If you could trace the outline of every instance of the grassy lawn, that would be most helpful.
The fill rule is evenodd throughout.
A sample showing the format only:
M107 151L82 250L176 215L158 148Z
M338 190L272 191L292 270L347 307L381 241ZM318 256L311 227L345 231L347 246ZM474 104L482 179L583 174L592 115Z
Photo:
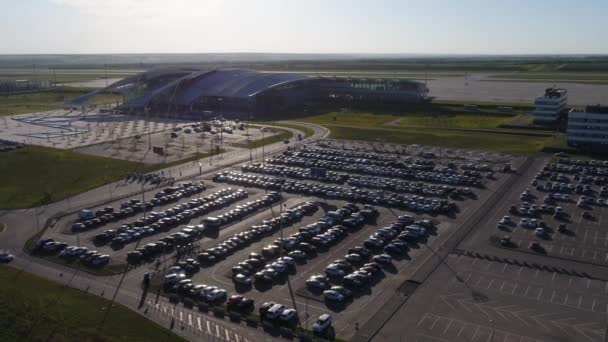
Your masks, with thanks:
M273 128L268 128L269 130L275 132L279 133L271 136L251 141L250 143L235 144L235 146L243 148L256 148L271 144L287 139L291 139L294 135L290 131L281 129Z
M417 114L394 115L390 114L358 113L344 113L333 112L300 119L302 121L323 125L331 130L330 138L406 144L419 144L441 146L455 148L476 149L501 152L516 153L534 153L542 150L546 143L552 142L553 138L548 132L529 131L520 131L509 129L498 129L498 125L511 122L517 115L503 113L494 115L472 114L442 115L441 117ZM491 129L492 131L477 131L481 129ZM452 107L457 104L447 104ZM410 127L412 126L427 126L425 127Z
M307 138L313 135L315 131L311 128L307 126L295 124L266 121L257 121L252 123L255 123L253 124L266 125L272 125L281 127L285 127L299 130L303 132L304 132L304 134L303 138Z
M80 69L56 69L54 72L50 69L39 69L35 74L31 69L19 68L2 68L0 71L0 80L28 79L33 80L37 79L42 80L52 80L60 83L79 82L104 79L106 76L106 71L102 68ZM109 69L107 72L107 76L109 79L118 78L122 78L130 76L141 70Z
M89 92L89 90L79 89L80 90L52 91L47 91L30 93L7 95L0 95L0 116L21 114L35 112L59 109L63 108L65 101L72 99ZM117 101L122 101L122 96L117 94L111 94L101 94L93 98L89 103L92 104L101 104L114 103Z
M403 118L396 122L397 125L414 126L439 127L444 128L455 128L478 129L487 129L496 128L502 124L509 124L517 117L502 116L468 115L462 115L446 116L442 115L436 116L418 116L408 116Z
M357 140L403 144L417 144L441 146L452 148L459 148L492 151L506 153L518 153L527 154L541 151L545 144L552 137L542 137L521 135L467 131L458 131L427 128L407 129L359 128L330 125L326 126L331 130L330 138L336 139Z
M74 289L66 288L61 285L28 273L23 273L6 266L0 266L0 340L7 341L91 341L99 342L112 341L185 341L169 331L120 305L116 304L112 308L103 327L98 327L110 303L108 300Z
M378 127L400 118L400 116L389 114L359 113L351 113L331 112L325 114L304 118L299 121L307 122L322 125L342 125L362 127Z
M0 208L21 208L58 200L99 186L110 181L121 178L134 171L138 163L82 154L72 151L33 146L27 146L21 149L2 153L0 167Z

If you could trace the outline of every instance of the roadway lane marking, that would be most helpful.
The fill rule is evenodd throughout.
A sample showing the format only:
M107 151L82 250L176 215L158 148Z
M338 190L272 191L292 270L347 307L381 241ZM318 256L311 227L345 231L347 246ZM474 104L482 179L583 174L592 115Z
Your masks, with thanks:
M594 310L597 303L597 301L598 300L594 299L592 304L591 311L595 312L594 311L596 310Z

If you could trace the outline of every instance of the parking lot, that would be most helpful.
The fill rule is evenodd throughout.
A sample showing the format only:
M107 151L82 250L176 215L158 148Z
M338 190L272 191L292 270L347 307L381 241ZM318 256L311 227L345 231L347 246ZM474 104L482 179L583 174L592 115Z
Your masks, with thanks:
M608 190L605 186L607 165L597 162L598 166L584 165L574 168L571 160L561 159L545 166L542 171L538 172L527 188L520 195L519 201L512 203L509 212L503 213L510 218L497 221L496 234L503 237L508 234L512 242L503 247L560 258L601 265L608 265L608 233L604 228L608 215L608 209L605 201L608 196Z
M605 329L605 318L608 311L608 282L547 271L534 268L452 254L440 268L428 279L393 317L374 339L380 341L399 340L410 341L604 341Z
M0 119L0 141L14 142L18 146L24 143L63 149L74 149L83 153L120 159L149 163L170 163L199 154L214 153L218 147L225 152L237 150L251 142L278 134L270 128L262 130L259 126L246 125L230 120L209 120L204 122L205 126L195 120L169 117L161 115L154 115L147 117L143 115L128 115L112 113L102 108L91 108L60 110L11 116ZM163 153L147 153L152 147L161 148Z
M319 316L328 312L332 317L331 332L348 340L370 316L361 312L376 312L419 266L421 256L433 254L492 193L505 179L503 169L507 160L516 168L524 159L486 153L449 155L445 150L440 158L434 150L417 147L384 146L382 151L371 145L350 142L347 149L327 140L317 145L290 151L268 158L265 163L243 164L188 182L165 184L140 196L118 200L90 210L103 221L84 227L85 220L74 216L65 218L43 237L66 243L69 248L86 247L89 254L93 251L111 258L109 265L115 268L128 263L134 266L132 274L154 273L153 283L163 288L168 296L178 295L179 300L199 302L250 312L265 316L274 311L263 303L278 303L285 306L281 318L265 320L289 327L298 325L310 331ZM130 212L124 217L119 217L121 212ZM291 317L289 307L296 310Z

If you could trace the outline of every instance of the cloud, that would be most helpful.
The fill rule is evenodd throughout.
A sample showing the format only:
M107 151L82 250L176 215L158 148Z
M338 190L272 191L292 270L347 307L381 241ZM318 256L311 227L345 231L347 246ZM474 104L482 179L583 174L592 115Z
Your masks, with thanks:
M117 0L49 0L56 5L73 8L87 14L100 17L115 18L126 18L157 21L165 19L173 20L178 19L184 20L214 16L218 15L220 8L221 0Z

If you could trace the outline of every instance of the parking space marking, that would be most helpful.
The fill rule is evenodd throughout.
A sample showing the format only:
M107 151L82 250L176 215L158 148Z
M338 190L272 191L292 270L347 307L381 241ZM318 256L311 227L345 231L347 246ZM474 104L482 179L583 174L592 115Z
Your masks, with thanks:
M216 336L220 338L223 337L220 334L220 332L219 325L215 324L214 323L216 330Z
M444 329L442 334L446 334L449 329L451 326L453 322L453 319L449 319L449 321L445 328L446 329Z
M598 232L597 230L595 231L594 232L593 244L596 245L597 243Z
M541 287L537 296L536 299L540 301L541 296L543 292L543 288Z
M207 332L208 334L212 334L212 332L210 326L210 321L208 320L206 320L206 324Z
M199 331L202 331L201 317L199 316L197 316L197 326Z
M417 336L425 336L425 338L434 339L443 341L443 338L436 335L447 335L469 342L492 341L540 341L531 337L521 335L486 325L471 322L451 317L425 313L419 322L417 327L426 331L417 333ZM454 333L458 329L456 333L449 334L451 328ZM424 324L433 321L432 325ZM427 332L434 334L429 336Z

